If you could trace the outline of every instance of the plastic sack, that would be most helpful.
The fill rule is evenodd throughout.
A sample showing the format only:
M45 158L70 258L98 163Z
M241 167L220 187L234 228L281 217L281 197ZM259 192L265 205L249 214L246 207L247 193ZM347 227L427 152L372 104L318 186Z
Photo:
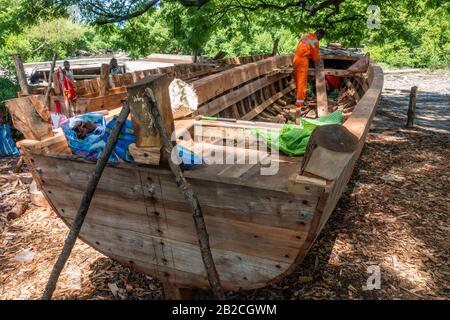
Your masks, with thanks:
M19 152L12 137L11 132L11 128L9 124L5 123L4 124L0 124L0 157L11 156L19 156Z
M88 113L86 114L80 115L70 118L66 122L61 123L61 127L66 137L69 146L73 154L77 155L89 160L96 161L106 145L103 139L106 125L104 116L96 113ZM86 122L91 121L97 126L95 130L89 134L83 139L79 139L73 128L78 122ZM112 154L109 160L112 161L117 160L116 156Z
M279 132L274 132L257 129L256 133L263 138L268 146L273 148L277 148L287 155L292 156L299 156L305 153L311 135L314 129L319 126L333 124L341 124L343 121L343 113L341 109L328 115L315 119L308 119L302 118L300 126L288 124L284 125Z
M66 116L60 113L52 112L51 113L51 120L53 125L52 128L55 129L60 128L62 123L68 120Z
M119 135L118 140L114 148L114 152L117 157L127 162L134 162L133 158L129 152L128 148L131 143L135 143L135 138L131 120L126 120L120 131ZM116 122L118 117L116 115L106 126L105 130L105 134L103 136L103 141L106 143L113 128Z

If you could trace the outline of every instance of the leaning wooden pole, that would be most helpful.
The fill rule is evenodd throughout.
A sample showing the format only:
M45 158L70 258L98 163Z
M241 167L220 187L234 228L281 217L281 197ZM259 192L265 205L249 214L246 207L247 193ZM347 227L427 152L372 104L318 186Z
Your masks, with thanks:
M224 291L221 285L220 280L211 252L208 234L200 205L197 197L193 190L185 178L179 165L170 160L173 148L170 138L165 127L160 113L158 104L151 89L147 88L145 92L152 122L158 131L165 151L169 159L169 165L176 179L176 183L183 193L185 198L191 206L195 226L199 242L202 259L207 273L208 279L213 291L215 297L224 301L225 297Z
M15 65L16 73L17 77L21 90L22 95L30 95L30 92L29 87L27 82L23 64L21 57L19 54L13 54L13 58Z
M71 253L84 221L100 178L117 141L122 127L126 120L130 112L130 110L127 102L125 102L106 144L105 148L97 161L94 172L90 176L82 199L78 211L72 224L68 235L65 241L64 246L53 268L41 300L50 300L56 287L58 279Z
M417 86L413 86L411 89L409 104L407 115L407 122L406 127L409 128L413 127L415 118L416 104L417 94L418 88Z
M50 108L50 91L51 91L53 75L56 62L58 55L57 53L54 53L49 75L48 86L45 95L44 102L47 107Z

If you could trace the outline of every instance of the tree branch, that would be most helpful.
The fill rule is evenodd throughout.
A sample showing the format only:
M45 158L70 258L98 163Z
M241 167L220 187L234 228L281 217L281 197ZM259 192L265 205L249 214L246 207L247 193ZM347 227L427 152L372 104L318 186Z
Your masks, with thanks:
M95 21L96 25L105 25L105 24L121 22L125 20L129 20L136 17L140 16L149 10L156 5L159 1L160 0L152 0L143 5L140 9L125 15L111 15L107 14L112 18L102 18Z

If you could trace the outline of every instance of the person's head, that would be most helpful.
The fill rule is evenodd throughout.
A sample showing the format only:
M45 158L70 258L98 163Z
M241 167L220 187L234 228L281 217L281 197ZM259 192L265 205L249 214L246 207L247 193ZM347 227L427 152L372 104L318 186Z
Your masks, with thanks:
M110 61L111 68L112 67L117 67L118 65L117 59L116 58L112 58Z
M64 69L69 70L70 70L70 65L69 61L65 60L67 61L64 61L63 66L64 64Z
M321 29L318 29L315 33L315 34L318 39L319 40L320 40L324 37L325 33L325 30Z

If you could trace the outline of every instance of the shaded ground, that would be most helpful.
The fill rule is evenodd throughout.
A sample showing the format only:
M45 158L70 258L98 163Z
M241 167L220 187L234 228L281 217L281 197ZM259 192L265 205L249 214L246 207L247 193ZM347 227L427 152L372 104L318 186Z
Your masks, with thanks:
M230 298L262 299L450 299L450 258L449 161L450 157L449 126L449 96L441 94L447 87L438 92L430 87L424 87L418 101L418 127L407 130L402 128L406 120L408 92L385 90L374 124L350 181L332 216L303 263L293 274L276 285L254 291L229 293ZM60 251L67 229L51 210L32 206L18 219L6 222L6 228L0 235L0 299L34 299L39 298L56 257ZM157 280L123 267L79 241L59 282L55 297L61 299L161 299L163 293ZM14 186L19 192L2 195L0 199L0 215L10 209L19 198L27 198L26 184ZM379 266L381 273L381 289L366 290L368 266ZM13 161L3 159L0 163L0 174L8 172L13 166ZM1 193L12 187L15 182L4 183L0 180ZM420 75L415 74L412 81L398 84L409 88ZM448 79L449 74L441 73L435 82ZM395 77L391 82L388 77L384 88L396 83Z

